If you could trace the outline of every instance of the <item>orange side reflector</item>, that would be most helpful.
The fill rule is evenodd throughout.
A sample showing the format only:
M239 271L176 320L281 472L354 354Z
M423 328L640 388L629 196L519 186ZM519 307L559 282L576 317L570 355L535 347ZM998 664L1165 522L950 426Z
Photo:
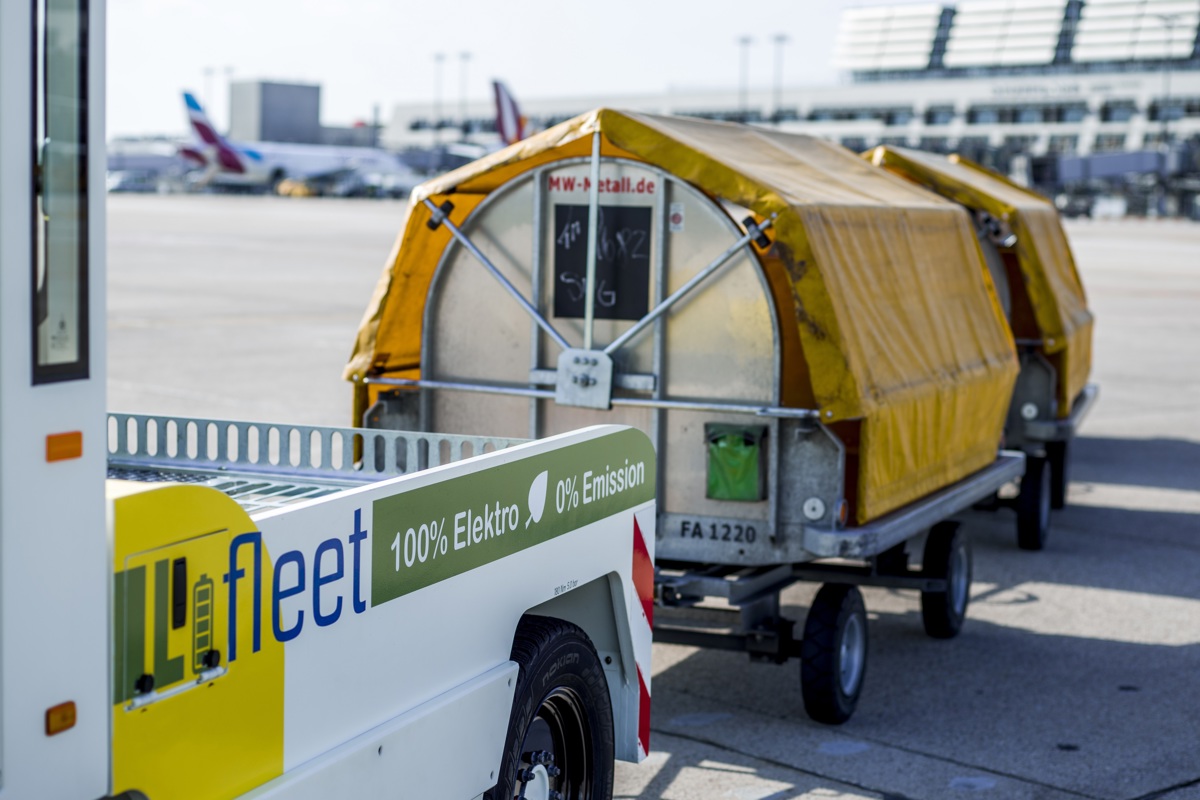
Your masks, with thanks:
M82 431L65 432L46 436L46 462L52 462L80 458L83 452Z
M69 701L50 708L46 711L45 727L47 736L52 736L74 727L76 723L76 705L74 701Z

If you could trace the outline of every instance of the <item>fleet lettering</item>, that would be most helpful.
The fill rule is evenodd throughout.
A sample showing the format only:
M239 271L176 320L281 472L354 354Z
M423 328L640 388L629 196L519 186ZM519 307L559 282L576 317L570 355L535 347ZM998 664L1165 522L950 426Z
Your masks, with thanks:
M317 546L310 565L301 550L286 551L276 558L270 586L272 633L277 641L285 642L300 636L306 621L307 604L284 602L311 592L311 619L319 628L337 623L347 606L356 614L362 614L368 606L363 597L362 544L369 536L362 526L361 509L355 509L353 530L344 540L335 537L323 541ZM228 586L228 661L232 663L238 656L239 633L237 623L238 582L247 579L252 581L253 624L251 633L252 653L261 650L261 629L263 592L263 548L261 531L239 534L230 541L229 570L222 578ZM244 564L247 554L252 557L249 577ZM348 573L351 578L349 588L342 584Z

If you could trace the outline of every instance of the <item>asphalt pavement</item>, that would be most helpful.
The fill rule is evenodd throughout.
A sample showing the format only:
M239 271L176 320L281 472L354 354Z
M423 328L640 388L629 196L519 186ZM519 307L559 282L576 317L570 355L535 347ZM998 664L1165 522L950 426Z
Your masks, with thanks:
M1074 444L1068 508L1053 514L1053 530L1044 552L1018 550L1012 511L970 512L961 518L974 546L974 582L967 623L956 640L933 640L923 635L917 594L865 588L871 638L866 683L855 717L840 727L819 726L804 715L797 666L752 664L744 655L665 645L654 646L652 753L642 765L617 764L616 798L782 800L793 798L1072 798L1200 800L1200 224L1149 220L1070 221L1067 228L1097 321L1092 379L1101 386L1101 397ZM120 411L340 425L350 423L350 387L340 376L362 314L404 218L404 202L298 200L252 197L109 196L109 408ZM785 612L800 621L817 587L801 584L784 594Z

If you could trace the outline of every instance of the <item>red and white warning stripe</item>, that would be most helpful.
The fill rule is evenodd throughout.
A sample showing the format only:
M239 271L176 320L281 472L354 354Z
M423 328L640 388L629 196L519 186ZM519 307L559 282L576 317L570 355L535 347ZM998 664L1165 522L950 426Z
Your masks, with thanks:
M642 513L642 519L634 515L633 534L633 555L632 578L634 598L631 604L631 632L639 683L638 732L640 759L649 755L650 723L650 674L654 593L654 569L653 556L655 515L652 509Z

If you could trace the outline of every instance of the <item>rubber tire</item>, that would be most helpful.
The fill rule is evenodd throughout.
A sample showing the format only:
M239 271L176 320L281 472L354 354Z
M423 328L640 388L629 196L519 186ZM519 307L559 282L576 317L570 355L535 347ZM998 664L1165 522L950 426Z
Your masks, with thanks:
M965 535L959 529L959 523L951 521L942 521L933 526L926 539L923 558L922 573L925 577L945 580L948 584L946 592L921 592L921 611L925 631L931 638L950 639L958 635L966 618L973 569L970 548ZM950 587L955 577L954 570L962 566L957 556L960 552L965 555L966 589L961 600L961 607L958 607Z
M1020 491L1016 501L1018 546L1022 549L1035 551L1044 549L1049 533L1051 474L1046 458L1037 456L1027 456L1025 473L1021 481Z
M570 786L557 786L565 798L591 800L611 800L614 778L614 728L610 695L603 667L587 634L574 624L556 618L524 615L518 625L510 657L520 666L497 784L483 796L488 800L508 800L516 796L518 789L516 773L521 764L526 735L547 701L558 691L564 690L575 697L585 717L585 741L581 747L589 756L582 776ZM564 771L563 780L570 778L572 765L558 763Z
M867 666L868 644L865 607L860 591L854 585L824 584L815 597L806 619L801 651L801 687L805 709L811 719L824 724L837 725L844 723L853 715L860 697ZM862 632L862 662L856 684L848 694L840 681L842 640L851 619L856 617Z
M1069 460L1070 454L1068 441L1048 442L1046 446L1048 459L1051 472L1050 497L1050 507L1054 510L1060 510L1066 507L1067 490L1069 483Z

